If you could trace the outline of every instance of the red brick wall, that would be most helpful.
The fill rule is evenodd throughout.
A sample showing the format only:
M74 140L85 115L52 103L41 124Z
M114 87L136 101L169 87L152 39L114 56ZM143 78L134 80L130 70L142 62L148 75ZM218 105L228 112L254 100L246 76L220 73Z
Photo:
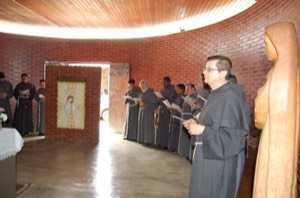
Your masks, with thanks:
M47 100L46 105L46 112L45 120L47 121L45 125L46 137L49 138L61 139L74 140L85 140L99 142L99 113L100 109L99 102L100 95L101 73L101 68L72 67L64 66L47 66L46 69L47 89L46 96ZM85 104L85 125L84 130L64 129L58 129L56 124L57 114L57 83L58 77L66 77L85 78L86 87Z
M237 77L239 82L245 85L247 101L251 104L253 111L253 104L258 88L264 84L266 75L272 66L267 60L264 50L264 28L273 23L280 21L292 21L296 26L298 34L298 40L300 40L300 19L299 15L300 9L300 0L284 0L280 1L272 0L259 0L255 5L243 13L217 24L196 30L164 37L135 40L131 52L131 76L137 80L144 79L148 80L151 86L156 89L162 88L162 77L170 74L173 84L191 82L197 84L199 77L199 73L205 63L208 56L222 54L231 57L233 64L233 72ZM250 145L255 148L257 147L261 130L256 129L252 120Z
M14 87L21 79L21 73L25 72L29 74L30 81L38 88L40 79L43 78L43 67L44 61L67 61L100 62L129 62L129 57L130 41L120 40L73 40L51 39L30 37L13 35L1 34L0 32L0 70L6 73L7 80L11 81ZM34 107L33 111L34 123L36 116L36 109L37 103L33 102ZM14 112L15 103L11 99L12 111Z
M257 89L265 83L265 76L272 66L267 60L263 49L264 47L263 35L265 26L279 21L283 21L287 20L295 23L298 34L298 38L300 38L300 0L258 0L255 5L243 13L232 18L216 24L196 30L173 35L155 38L124 40L68 40L37 38L0 34L0 70L7 72L7 77L15 85L19 82L21 72L28 72L32 82L38 85L38 80L42 77L43 73L42 67L45 60L74 61L94 61L117 62L130 62L130 75L138 81L142 79L148 80L151 86L156 89L162 88L161 82L164 75L170 75L174 84L181 82L198 82L199 74L207 56L215 54L223 54L229 56L233 62L233 71L240 83L245 85L246 93L248 102L253 104ZM251 137L251 147L257 147L260 133L252 124Z

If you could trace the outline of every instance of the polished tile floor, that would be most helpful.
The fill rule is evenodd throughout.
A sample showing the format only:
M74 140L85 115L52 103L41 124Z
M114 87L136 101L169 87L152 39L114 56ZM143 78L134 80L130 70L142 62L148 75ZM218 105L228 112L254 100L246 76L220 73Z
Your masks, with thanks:
M188 161L181 157L167 151L141 145L137 143L124 140L120 134L112 134L104 121L101 125L101 131L100 144L94 144L86 142L80 142L56 140L48 140L38 136L34 137L26 137L22 151L17 154L17 181L24 182L31 182L31 186L24 192L19 195L18 198L109 198L136 198L134 197L164 198L173 197L184 198L188 196L188 190L191 165ZM243 178L238 197L243 198L251 197L253 174L254 157L253 156L247 160L245 173Z

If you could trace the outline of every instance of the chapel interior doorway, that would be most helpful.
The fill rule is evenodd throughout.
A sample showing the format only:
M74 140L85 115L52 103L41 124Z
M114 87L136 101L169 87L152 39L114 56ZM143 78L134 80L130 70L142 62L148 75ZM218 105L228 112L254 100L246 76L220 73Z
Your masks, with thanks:
M44 66L44 76L46 76L46 65L57 66L84 67L90 68L91 67L101 67L101 79L100 88L101 86L100 96L98 96L100 105L99 114L99 121L101 118L106 121L112 132L117 133L122 133L123 131L125 119L125 110L124 99L123 97L127 89L127 84L129 77L129 63L107 63L85 62L72 62L50 61L45 61Z

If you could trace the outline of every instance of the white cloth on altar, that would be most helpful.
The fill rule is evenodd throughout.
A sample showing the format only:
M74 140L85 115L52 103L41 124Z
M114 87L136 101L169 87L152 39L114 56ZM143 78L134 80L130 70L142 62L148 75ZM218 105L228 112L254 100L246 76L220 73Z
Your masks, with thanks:
M24 142L23 138L21 136L18 131L14 128L1 128L0 131L0 161L12 156L14 156L22 149Z

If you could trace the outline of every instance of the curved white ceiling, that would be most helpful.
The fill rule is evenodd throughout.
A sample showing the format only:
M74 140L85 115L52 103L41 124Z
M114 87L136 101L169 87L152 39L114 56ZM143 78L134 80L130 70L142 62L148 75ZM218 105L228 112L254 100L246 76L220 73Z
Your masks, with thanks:
M58 27L47 25L26 24L21 22L20 23L6 19L0 16L0 32L4 33L13 34L53 38L74 39L123 39L138 38L153 37L173 34L196 29L220 22L244 11L256 3L256 0L235 0L221 7L217 7L190 17L181 16L182 19L176 20L176 21L142 27L124 28L94 28L90 27L86 28L72 27ZM1 15L1 8L0 13Z

